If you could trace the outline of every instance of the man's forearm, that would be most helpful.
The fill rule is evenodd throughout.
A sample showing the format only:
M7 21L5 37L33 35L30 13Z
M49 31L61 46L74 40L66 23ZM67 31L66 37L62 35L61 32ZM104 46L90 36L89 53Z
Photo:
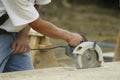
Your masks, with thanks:
M55 38L61 39L67 41L69 45L73 46L74 47L78 45L79 43L83 41L82 35L81 37L79 34L70 32L66 30L64 30L60 28L57 27L51 23L40 18L38 18L38 19L28 24L32 27L32 28L38 32L50 37Z
M28 38L28 34L30 30L30 26L28 24L25 28L20 31L18 36L20 37L27 38Z
M68 31L64 30L57 27L51 23L47 21L43 20L40 18L38 19L32 23L30 23L30 26L35 30L38 32L39 32L47 36L60 39L67 40L70 36L67 34L72 34ZM62 34L62 35L61 36L61 34Z

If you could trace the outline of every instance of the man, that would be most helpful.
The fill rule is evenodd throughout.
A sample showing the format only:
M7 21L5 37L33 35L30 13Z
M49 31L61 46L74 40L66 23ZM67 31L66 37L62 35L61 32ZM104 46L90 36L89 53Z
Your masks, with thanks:
M33 67L30 55L29 53L30 49L27 42L27 36L30 28L29 27L29 26L38 32L50 37L61 39L67 41L69 45L73 46L74 47L78 45L79 43L83 41L82 37L78 34L69 32L69 31L61 29L57 27L53 24L40 18L40 16L34 6L36 4L41 4L41 5L49 3L52 0L0 0L0 16L7 12L7 13L9 16L9 17L0 27L0 65L0 72L7 72L16 71L29 70L33 69ZM6 34L2 32L7 31L7 34ZM8 56L7 58L5 57Z

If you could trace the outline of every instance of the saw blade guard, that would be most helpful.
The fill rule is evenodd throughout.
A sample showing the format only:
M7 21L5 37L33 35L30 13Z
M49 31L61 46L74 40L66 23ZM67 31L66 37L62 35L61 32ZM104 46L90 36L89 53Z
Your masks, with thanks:
M95 42L89 42L89 41L88 42L84 42L80 44L73 50L73 54L75 59L75 58L78 65L78 68L83 68L88 66L84 66L85 63L82 60L83 55L85 55L85 53L87 50L95 51L96 54L97 56L96 60L97 59L97 61L98 61L99 65L102 65L103 62L104 62L101 48L99 47L99 45L97 45ZM98 66L98 65L93 65L94 63L89 63L92 64L92 67L95 67ZM92 53L89 53L92 54ZM92 55L91 56L92 56ZM88 57L89 58L89 57ZM88 60L89 60L89 59ZM90 62L90 61L89 61ZM89 65L88 65L89 66Z

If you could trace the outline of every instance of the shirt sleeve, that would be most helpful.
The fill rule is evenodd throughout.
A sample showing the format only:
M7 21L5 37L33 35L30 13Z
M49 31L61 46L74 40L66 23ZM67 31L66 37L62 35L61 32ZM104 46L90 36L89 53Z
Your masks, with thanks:
M25 25L32 22L38 18L39 17L39 13L37 11L34 7L33 3L29 0L1 0L10 18L10 19L12 22L14 26L18 26Z
M51 2L51 0L36 0L35 3L36 4L43 5L47 4Z

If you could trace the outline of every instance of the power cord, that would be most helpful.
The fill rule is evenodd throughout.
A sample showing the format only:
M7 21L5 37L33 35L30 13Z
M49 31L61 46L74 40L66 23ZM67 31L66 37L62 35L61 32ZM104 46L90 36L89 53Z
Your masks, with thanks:
M34 49L30 49L33 50L47 50L59 48L66 48L66 46L56 46L54 47L48 48L44 48Z

